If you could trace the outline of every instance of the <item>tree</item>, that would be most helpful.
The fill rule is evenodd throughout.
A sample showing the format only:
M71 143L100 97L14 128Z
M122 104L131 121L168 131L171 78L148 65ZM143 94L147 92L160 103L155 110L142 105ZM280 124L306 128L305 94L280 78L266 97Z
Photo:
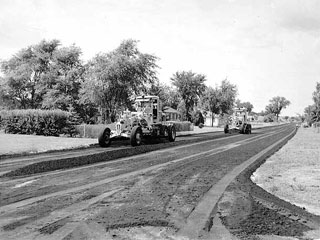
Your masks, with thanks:
M80 57L82 53L80 48L73 45L71 46L58 49L53 53L52 57L52 61L49 68L46 80L42 85L46 90L44 90L45 94L43 95L42 108L51 109L55 109L57 108L66 111L71 105L75 112L82 112L82 109L77 102L81 82L83 79L84 68Z
M150 88L148 89L147 94L151 95L155 95L159 97L163 104L163 106L168 106L173 108L176 109L181 101L181 99L177 91L170 86L167 85L167 84L157 81L153 84L152 84Z
M4 74L7 87L4 97L12 99L11 104L13 108L38 108L41 104L43 92L40 89L40 82L45 78L51 62L53 53L61 43L57 40L48 41L43 40L39 44L28 47L19 51L18 53L8 60L1 63L1 69Z
M314 108L313 111L312 116L312 120L313 122L317 122L320 121L320 82L317 82L316 86L316 90L313 93Z
M80 93L80 102L83 104L94 104L100 111L105 120L109 122L114 120L117 109L132 108L132 100L136 94L144 94L147 92L148 86L150 86L157 80L156 73L156 69L158 66L156 65L157 57L153 55L140 52L137 47L137 41L133 40L127 40L122 42L118 48L111 52L96 55L86 66L86 70L85 79L82 83Z
M205 92L202 98L202 103L206 111L210 111L211 112L212 120L211 122L213 127L213 125L215 114L220 114L221 112L220 102L221 98L221 91L217 88L219 87L212 88L214 87L207 87Z
M229 113L232 109L234 105L236 97L238 92L237 87L236 85L232 84L226 79L222 81L220 89L221 89L221 112L222 114Z
M176 87L177 91L182 99L184 103L185 112L185 116L186 120L191 121L192 121L192 116L191 112L193 111L195 106L197 106L199 99L202 95L205 90L205 86L204 82L206 81L206 77L203 75L194 73L191 71L185 72L187 71L184 71L180 72L176 72L171 79L172 84Z
M81 49L73 45L69 47L59 48L60 44L59 40L46 41L44 40L39 43L28 47L19 51L16 55L6 61L2 62L1 67L5 77L2 84L0 82L0 97L6 108L34 108L55 109L68 110L70 107L80 114L84 109L77 104L79 90L84 68L80 59Z
M17 105L14 98L12 98L10 94L10 90L7 84L7 82L4 78L0 77L0 110L5 109L10 109L14 108L15 105Z
M220 114L225 114L229 113L232 109L237 93L237 87L226 80L223 80L220 86L215 88L209 87L206 90L203 96L202 101L205 110L210 111L212 114L212 127L213 125L215 115Z
M251 113L253 108L254 108L252 104L249 102L242 102L238 99L236 102L236 107L241 108L243 107L247 109L248 113Z
M290 105L290 101L288 100L284 97L276 96L278 97L274 97L270 100L270 104L266 106L266 112L268 113L275 114L277 120L278 122L279 114L281 113L282 109L284 109L288 106Z

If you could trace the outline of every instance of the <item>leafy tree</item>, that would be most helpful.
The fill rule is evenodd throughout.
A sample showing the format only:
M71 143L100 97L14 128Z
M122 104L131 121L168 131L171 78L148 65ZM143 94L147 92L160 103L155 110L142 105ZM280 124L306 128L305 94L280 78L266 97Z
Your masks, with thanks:
M60 44L58 40L47 41L43 40L39 44L28 47L19 51L18 53L8 60L1 63L1 69L5 76L5 80L7 87L4 91L4 99L13 99L10 103L11 107L18 108L37 108L41 105L42 97L42 93L39 88L40 84L39 84L45 76L49 68L53 54Z
M237 87L236 85L232 84L226 79L222 81L220 89L221 89L221 112L222 114L229 113L232 109L234 105L236 97L238 92Z
M264 116L263 121L266 122L274 122L275 114L273 113L269 113L265 115Z
M58 40L47 41L43 40L39 44L33 45L21 50L14 56L1 64L1 68L5 76L0 86L0 97L6 108L31 108L60 109L66 111L71 106L76 112L81 113L83 108L77 104L80 85L84 68L80 59L81 52L80 48L74 46L59 48L60 44Z
M197 110L192 113L193 117L193 122L195 126L199 126L200 124L204 124L204 118L200 110Z
M167 106L177 109L179 104L181 101L181 99L177 91L173 88L164 83L162 83L158 81L156 81L155 84L152 84L150 90L149 88L147 94L154 95L159 96L159 97L163 104L163 106Z
M93 104L98 108L106 121L114 120L117 109L126 108L132 109L132 100L135 95L147 93L148 86L150 86L157 80L156 73L157 64L156 66L157 57L153 55L140 52L137 47L137 41L133 40L127 40L122 42L118 48L111 52L107 53L98 54L87 64L86 69L85 79L82 83L80 93L80 102L83 104Z
M192 121L192 117L191 113L193 110L195 106L197 106L199 99L202 95L205 90L205 86L204 82L206 81L206 77L205 76L201 74L197 74L190 71L186 72L187 71L184 71L180 72L176 72L171 79L172 84L177 88L177 91L182 99L184 103L185 112L185 116L188 121Z
M304 113L305 111L306 120L309 126L313 125L311 124L320 120L320 112L316 105L317 104L312 104L314 105L309 105L309 106L305 108Z
M253 108L253 105L249 102L242 102L238 99L236 102L236 107L241 108L243 107L247 109L248 113L251 113Z
M82 62L80 59L81 53L81 49L73 45L72 46L59 49L54 52L52 58L52 62L50 65L46 78L45 78L42 86L45 88L43 97L42 108L51 109L55 109L57 108L66 111L71 105L75 112L81 112L82 107L77 104L79 91L83 77L84 69Z
M213 125L214 119L214 115L216 114L220 114L221 112L220 102L221 98L221 91L217 88L219 87L212 88L214 87L207 87L205 92L202 98L202 102L205 110L211 112L212 120L212 127Z
M317 82L316 86L316 90L313 93L313 97L314 105L312 113L312 120L313 122L317 122L320 121L320 82Z
M273 114L277 117L276 118L278 122L279 114L281 113L282 109L285 109L289 104L290 106L290 101L288 100L284 97L276 96L278 97L274 97L270 100L270 104L266 106L266 112L269 113Z
M312 97L314 104L310 105L304 109L305 117L308 124L310 125L314 122L320 121L320 84L318 81L316 85L316 90L313 92Z
M5 109L10 109L14 108L15 105L17 105L17 103L15 103L15 99L10 97L10 90L7 84L7 82L4 78L0 77L0 110Z
M229 113L232 109L237 93L237 87L226 80L221 81L221 86L213 88L212 87L208 87L205 92L202 99L202 102L205 110L210 111L212 114L212 127L213 125L213 121L216 114L224 114Z

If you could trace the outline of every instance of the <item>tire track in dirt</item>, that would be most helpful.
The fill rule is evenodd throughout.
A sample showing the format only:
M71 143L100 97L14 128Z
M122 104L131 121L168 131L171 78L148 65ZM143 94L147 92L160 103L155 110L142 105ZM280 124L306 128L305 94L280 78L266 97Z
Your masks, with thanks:
M8 211L12 211L17 207L22 207L28 204L30 204L40 200L44 200L49 197L54 197L60 195L68 194L73 192L95 187L106 183L111 182L125 178L128 178L136 176L140 174L143 174L150 171L156 170L162 167L165 167L169 165L185 161L196 161L197 157L200 157L205 155L212 154L211 155L227 151L231 149L240 146L237 144L247 144L255 139L257 141L270 136L275 133L280 133L276 131L262 136L255 136L249 139L244 139L226 146L208 150L208 151L201 153L194 154L189 156L177 159L168 163L160 164L140 170L136 171L130 173L117 176L117 177L106 179L102 181L90 184L77 188L68 189L67 191L63 191L43 196L36 198L30 199L13 204L7 205L0 208L1 213ZM202 144L203 142L199 143L195 143L185 146L181 146L177 147L177 149L185 147L189 147L190 145L194 146L198 144ZM164 152L168 151L168 149L160 151ZM237 137L241 135L239 135L231 137ZM210 140L207 142L211 142L214 140ZM196 160L192 160L193 157Z
M4 213L6 212L15 210L17 208L34 203L35 202L43 200L49 198L61 195L70 194L70 193L92 188L101 185L108 183L125 178L133 177L133 176L148 172L148 171L152 171L158 168L164 167L168 165L176 163L190 159L195 158L206 155L211 155L227 151L233 148L237 147L242 143L247 143L247 139L241 140L237 142L229 144L229 145L209 150L208 151L190 155L185 157L174 160L166 163L154 165L154 166L124 174L115 177L107 178L97 182L91 183L77 187L44 195L28 199L14 203L6 205L0 207L0 213ZM265 135L252 137L258 140L268 137L275 133ZM200 143L195 143L191 145L196 145ZM132 159L131 157L127 159ZM140 156L136 156L137 158ZM196 161L197 159L193 160Z
M57 228L56 223L69 217L71 221L72 215L78 213L105 198L109 197L115 193L122 190L121 188L109 191L85 201L79 202L65 208L51 212L49 216L39 219L20 228L19 227L19 231L15 234L3 232L0 232L0 239L5 239L9 240L18 239L33 239L42 238L39 234L52 231L51 228L54 228L54 232ZM49 239L63 239L68 233L58 235L56 234ZM49 238L47 234L46 239ZM62 226L58 226L59 229Z
M119 163L125 162L131 160L137 159L144 155L148 154L150 153L148 153L140 155L132 156L115 160L114 160L107 162L97 163L89 165L82 166L69 169L58 170L50 172L42 173L37 174L33 176L26 176L15 179L5 179L2 181L0 181L0 186L4 184L29 181L36 180L42 177L47 177L56 175L69 173L97 167L106 165L114 163L115 161ZM208 143L215 142L228 139L229 140L235 138L239 138L243 135L230 135L229 137L223 138L208 140L203 141L184 145L180 146L173 147L160 150L157 150L151 153L161 153L169 151L175 151L180 149L187 148L198 145L200 145ZM266 133L268 134L279 133L276 130L274 131ZM250 139L254 139L260 136L255 136L250 138Z
M201 238L205 235L205 231L209 231L211 223L210 222L210 216L212 216L217 203L228 186L238 175L255 162L264 155L280 144L294 134L295 134L295 130L288 135L279 140L267 148L236 167L233 170L227 174L216 184L209 190L198 204L187 220L187 222L183 228L179 230L178 235L181 236L186 236L192 239L196 239ZM246 143L252 142L251 140Z

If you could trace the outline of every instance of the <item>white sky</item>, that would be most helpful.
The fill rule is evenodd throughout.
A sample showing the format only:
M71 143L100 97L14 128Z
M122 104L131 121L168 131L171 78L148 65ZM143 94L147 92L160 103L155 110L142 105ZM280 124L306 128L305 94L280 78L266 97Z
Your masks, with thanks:
M122 40L130 38L141 41L138 46L142 52L155 54L161 60L157 63L161 68L158 76L161 82L170 83L170 78L176 71L189 70L206 75L208 80L207 85L215 86L227 77L229 81L238 86L240 101L250 101L254 106L254 112L263 110L273 96L284 96L292 103L281 115L295 115L302 112L307 105L312 104L312 93L315 89L316 81L320 82L320 1L315 0L123 0L0 0L0 59L8 59L20 49L44 40L59 39L64 47L74 43L82 49L85 62L99 52L108 52L119 46Z

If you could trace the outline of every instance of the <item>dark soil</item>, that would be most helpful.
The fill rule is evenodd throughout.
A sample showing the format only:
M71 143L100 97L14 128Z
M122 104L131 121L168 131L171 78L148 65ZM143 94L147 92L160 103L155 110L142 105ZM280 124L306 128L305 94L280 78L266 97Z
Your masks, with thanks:
M303 233L309 230L315 229L320 226L320 216L315 215L308 212L303 208L298 207L275 196L267 192L252 182L250 177L258 166L253 166L241 174L228 188L226 192L236 197L232 198L229 202L227 198L220 200L220 207L218 210L221 219L223 223L229 230L233 234L239 238L244 240L251 239L259 239L256 235L266 235L289 236L303 239ZM261 158L259 165L266 160Z
M247 140L260 134L244 135L232 140L225 138L215 142L208 142L204 140L219 138L225 135L203 136L201 144L180 149L159 153L151 153L142 155L137 159L124 162L111 162L106 168L120 168L115 174L125 173L164 163L171 163L147 172L124 178L100 187L101 193L115 186L120 189L115 194L97 202L81 213L81 221L92 222L101 226L109 232L116 229L123 229L141 226L167 227L178 230L183 226L190 214L212 186L235 167L249 159L292 131L291 127L284 132L258 140L246 142L236 147L212 154L211 150L241 140ZM226 227L235 235L241 239L257 239L258 234L301 237L303 232L320 225L320 217L308 213L302 209L285 202L266 192L251 182L250 177L253 171L270 155L278 149L274 150L262 156L258 163L251 166L239 176L227 189L218 206L217 211ZM77 157L67 164L58 160L46 170L38 165L10 173L14 176L56 169L62 167L73 167L78 164L88 164L129 155L150 152L154 150L191 143L200 140L196 137L191 137L184 142L146 144L139 147L97 154L91 157ZM79 200L87 200L99 194L98 186L88 192L70 199L61 198L61 207L56 197L46 201L42 204L36 204L36 212L41 212L45 215L49 214L53 207L60 209ZM69 221L77 221L77 219L65 218L43 227L40 232L44 234L50 234L62 227ZM16 227L8 225L8 230ZM25 222L16 222L19 226ZM8 203L10 199L10 193L8 193ZM83 175L79 174L80 182ZM182 159L181 161L173 162L177 159ZM205 152L210 154L200 155ZM27 213L29 209L25 206ZM211 207L208 211L212 211Z

